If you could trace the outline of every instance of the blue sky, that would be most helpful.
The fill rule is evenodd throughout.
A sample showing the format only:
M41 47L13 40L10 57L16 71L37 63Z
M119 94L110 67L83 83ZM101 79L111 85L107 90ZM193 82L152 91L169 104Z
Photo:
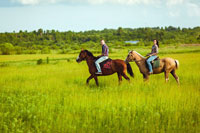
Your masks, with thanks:
M128 28L151 27L166 27L164 26L187 27L185 28L200 26L200 0L0 0L0 32L10 32L22 30L32 31L41 28L45 30L51 30L53 29L61 31L67 31L69 30L74 31L97 30L101 30L105 28L111 28L116 29L119 27Z

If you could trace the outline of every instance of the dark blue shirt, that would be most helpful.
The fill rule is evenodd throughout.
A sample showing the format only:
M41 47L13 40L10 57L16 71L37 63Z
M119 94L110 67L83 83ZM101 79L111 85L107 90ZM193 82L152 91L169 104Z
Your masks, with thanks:
M108 54L109 50L107 45L105 44L103 44L102 47L102 55L107 56L108 56Z

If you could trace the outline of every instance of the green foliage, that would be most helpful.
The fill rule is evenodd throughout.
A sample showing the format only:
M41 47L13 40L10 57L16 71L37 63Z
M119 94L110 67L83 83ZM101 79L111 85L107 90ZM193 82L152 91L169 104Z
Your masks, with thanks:
M49 54L51 52L49 48L48 47L44 47L41 51L42 54Z
M80 45L76 44L73 44L71 47L72 50L76 50L80 49Z
M47 57L46 62L48 65L49 63L49 57Z
M15 50L14 50L16 54L22 54L23 52L23 48L19 46L15 46Z
M71 48L63 49L65 48L61 49L60 54L66 54L71 52L73 50Z
M12 53L14 49L13 45L10 43L2 43L4 44L0 44L0 52L4 55L8 55L12 54Z
M200 43L200 27L188 28L183 28L170 26L168 27L154 27L150 28L150 27L132 29L130 28L124 28L120 27L116 29L92 30L83 32L73 32L71 31L61 32L53 30L48 30L38 29L37 31L29 32L20 30L20 33L0 33L0 44L4 44L8 43L12 44L15 48L6 48L1 50L0 54L10 54L14 53L18 54L31 53L36 53L31 50L41 50L40 53L50 53L50 50L55 50L59 51L59 49L68 49L77 50L81 48L86 48L99 49L99 44L101 39L105 40L107 44L110 43L109 47L116 48L121 48L126 47L124 41L137 40L142 41L137 44L140 46L148 46L152 45L153 38L159 40L163 45L180 44L196 44ZM30 50L29 53L25 51Z
M50 47L53 49L57 49L55 50L59 49L59 46L58 46L54 44Z
M42 59L38 59L37 61L37 65L39 65L43 63L43 60Z
M27 49L29 50L26 50L22 53L29 54L37 54L37 50L29 49L31 50Z

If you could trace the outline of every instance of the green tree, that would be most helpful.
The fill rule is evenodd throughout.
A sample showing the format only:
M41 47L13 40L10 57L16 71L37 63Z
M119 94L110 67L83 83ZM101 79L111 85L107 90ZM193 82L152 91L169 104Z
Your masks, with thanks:
M10 43L2 43L4 44L0 44L0 50L3 55L7 55L12 54L12 53L14 49L13 45Z
M39 34L42 38L43 34L43 29L39 28L41 29L38 29L38 36Z
M120 36L124 33L122 32L124 32L122 27L119 27L117 31L117 35Z

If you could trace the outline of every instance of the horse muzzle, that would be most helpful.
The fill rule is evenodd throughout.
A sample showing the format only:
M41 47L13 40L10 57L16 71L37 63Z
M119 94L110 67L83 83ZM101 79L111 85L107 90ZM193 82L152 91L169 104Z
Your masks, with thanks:
M126 64L130 62L128 61L126 57L125 62Z
M80 59L76 59L76 62L79 63L82 61Z

